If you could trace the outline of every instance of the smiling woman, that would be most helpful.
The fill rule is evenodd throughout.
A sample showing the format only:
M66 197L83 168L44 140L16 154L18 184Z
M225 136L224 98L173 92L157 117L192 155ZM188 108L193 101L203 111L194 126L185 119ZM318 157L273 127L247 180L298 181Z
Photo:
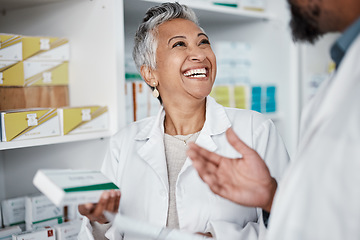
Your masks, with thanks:
M198 24L194 12L186 6L175 3L165 3L148 10L136 34L133 55L136 64L144 80L152 88L162 104L158 115L133 123L112 137L111 145L102 167L102 172L112 180L121 190L121 199L119 208L119 194L112 192L103 195L98 204L79 205L79 210L85 217L80 239L92 239L94 233L97 239L106 237L112 239L136 239L124 232L120 233L107 223L102 214L104 210L115 212L119 211L128 216L160 226L166 226L221 239L257 239L262 224L262 212L257 209L234 204L212 193L208 187L199 177L190 160L186 155L187 143L193 141L209 150L233 158L241 157L226 140L225 132L230 126L251 147L255 149L265 160L272 176L276 179L280 178L289 160L286 149L271 120L256 112L240 109L225 108L217 103L209 96L216 77L216 58L212 50L209 38Z

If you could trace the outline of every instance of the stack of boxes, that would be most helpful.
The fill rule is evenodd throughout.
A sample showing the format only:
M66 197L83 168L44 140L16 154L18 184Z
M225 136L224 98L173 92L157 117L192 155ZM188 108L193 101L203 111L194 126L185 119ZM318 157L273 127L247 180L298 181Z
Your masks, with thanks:
M15 239L16 240L44 239L65 240L76 240L81 227L82 217L78 212L76 208L72 206L58 207L53 204L45 195L38 194L29 196L15 198L3 200L1 203L2 215L0 212L0 216L2 216L4 229L2 228L2 224L0 220L0 239L9 240ZM70 213L70 209L75 212Z
M249 109L264 113L272 113L276 112L276 86L272 85L253 85L251 81L252 77L252 67L253 63L251 45L247 43L234 41L221 41L214 44L214 49L217 59L217 67L218 71L215 83L211 95L219 103L226 107L232 107L244 109Z
M68 107L69 103L69 69L70 49L69 42L66 38L25 36L9 34L0 34L0 111L1 141L5 142L12 141L65 135L70 134L108 130L108 112L107 107L95 106L76 107L72 108Z
M68 75L69 45L68 40L64 38L30 37L25 36L1 34L0 37L1 41L0 56L0 110L40 107L62 107L69 105L68 90Z
M125 66L125 90L126 112L126 122L130 123L147 117L156 115L159 111L160 105L159 101L152 96L152 92L150 88L141 77L136 68L133 59L130 57L126 57Z

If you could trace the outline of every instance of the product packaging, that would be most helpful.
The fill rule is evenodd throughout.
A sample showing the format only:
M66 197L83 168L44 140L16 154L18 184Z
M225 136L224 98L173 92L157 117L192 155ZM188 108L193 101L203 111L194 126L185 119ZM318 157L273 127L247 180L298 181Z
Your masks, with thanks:
M96 131L103 131L108 129L109 125L109 118L108 114L109 114L107 106L85 106L83 107L77 107L59 108L58 113L60 120L61 128L61 132L63 135L72 134L84 133Z
M69 42L67 38L52 37L30 36L25 36L10 34L4 34L0 33L0 61L5 60L9 60L20 61L24 60L37 61L68 61L70 57L70 51Z
M12 240L56 240L56 236L55 229L51 227L47 227L43 228L40 228L36 230L31 230L16 234L15 233L12 237Z
M68 77L69 73L68 66L68 62L58 61L46 62L42 62L25 60L17 63L8 68L1 70L0 75L0 86L15 86L19 87L30 86L38 86L61 85L68 85L69 80Z
M18 226L11 226L13 227L8 227L1 229L0 230L0 239L3 240L12 240L12 235L17 234L22 232L21 228Z
M5 227L18 225L22 230L25 230L25 197L19 197L17 198L7 199L2 201L1 203L3 218L3 223Z
M82 225L82 221L80 220L76 220L78 221L72 221L59 224L52 226L55 228L56 232L56 239L59 240L77 240L77 237L80 231L81 225Z
M26 230L35 230L42 227L51 226L58 224L63 222L63 208L55 206L45 195L34 195L32 196L27 196L25 201L26 211L25 217L26 225Z
M5 68L14 64L22 60L22 46L20 42L20 38L22 38L18 35L6 34L1 34L0 32L0 71Z
M60 127L59 120L56 109L48 108L50 109L29 109L9 111L1 112L1 121L2 141L6 142L19 140L23 140L46 137L56 136L60 136Z
M57 206L80 204L92 202L97 203L103 190L118 189L118 187L99 171L92 170L50 169L39 169L35 175L32 183Z

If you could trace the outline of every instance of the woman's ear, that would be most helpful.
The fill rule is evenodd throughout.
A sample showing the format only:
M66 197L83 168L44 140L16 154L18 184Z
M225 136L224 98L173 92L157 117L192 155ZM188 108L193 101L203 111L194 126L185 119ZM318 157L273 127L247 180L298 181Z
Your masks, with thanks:
M154 76L153 68L152 70L149 66L143 65L140 68L140 72L145 81L148 85L153 86L156 81L155 74Z

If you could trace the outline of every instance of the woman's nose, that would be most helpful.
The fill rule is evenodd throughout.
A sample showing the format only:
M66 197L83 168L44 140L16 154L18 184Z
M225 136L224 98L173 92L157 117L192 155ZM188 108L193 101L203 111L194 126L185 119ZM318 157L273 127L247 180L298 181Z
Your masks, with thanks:
M197 62L201 62L205 60L206 56L206 55L203 49L202 49L198 47L193 47L195 48L191 48L189 52L189 60L192 61Z

